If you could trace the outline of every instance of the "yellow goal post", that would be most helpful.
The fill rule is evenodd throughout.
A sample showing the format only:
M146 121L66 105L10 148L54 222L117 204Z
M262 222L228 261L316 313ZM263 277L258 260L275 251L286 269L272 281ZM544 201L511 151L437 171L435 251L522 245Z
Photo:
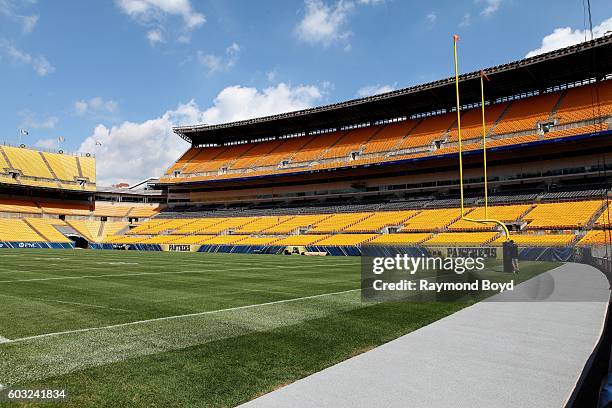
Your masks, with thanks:
M453 42L454 59L455 77L456 105L459 157L460 196L461 206L461 219L471 222L483 224L496 224L501 227L505 235L506 240L510 240L510 235L508 229L504 223L496 219L488 218L488 190L487 167L486 144L485 102L484 97L484 79L485 75L484 71L480 70L481 100L482 122L483 164L484 162L484 199L485 219L473 219L465 216L464 199L463 174L462 146L461 125L461 119L459 89L458 61L457 52L457 43L459 39L458 35L453 35Z

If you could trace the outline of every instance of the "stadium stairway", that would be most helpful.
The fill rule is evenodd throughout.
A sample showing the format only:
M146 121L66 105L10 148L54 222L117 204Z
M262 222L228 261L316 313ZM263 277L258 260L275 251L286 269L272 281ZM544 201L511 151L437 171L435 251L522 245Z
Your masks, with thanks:
M365 149L369 142L386 129L388 125L386 124L384 125L379 127L379 129L377 130L369 136L366 140L362 142L358 149L360 153L363 153Z
M83 178L83 172L80 160L80 157L77 156L76 159L76 164L78 175L81 178Z
M59 188L63 188L56 173L44 154L42 154L44 153L39 151L38 153L47 167L55 182Z
M308 163L315 164L322 160L330 150L331 150L343 139L348 135L349 135L351 131L349 130L350 131L345 131L331 144L325 149L322 149L319 155L307 161L310 162ZM331 158L332 160L336 158Z
M531 205L531 207L526 210L526 211L522 213L516 221L521 223L525 222L524 219L535 207L535 205Z
M50 242L50 240L41 232L31 223L31 221L26 218L22 218L23 222L28 225L29 228L31 229L46 242Z
M8 156L4 150L2 146L0 146L0 152L2 155L4 160L9 167L9 168L13 170L15 169L10 160Z
M482 246L486 246L501 238L505 236L505 234L503 231L499 231L497 234L489 239L482 243Z
M567 88L566 90L561 91L559 97L559 98L553 107L548 119L550 121L554 120L558 110L566 96L568 92Z
M594 228L596 222L602 214L606 211L607 207L607 202L604 202L599 210L598 209L587 223L585 229L589 229L589 230Z
M399 137L397 141L391 148L389 151L395 151L399 149L399 148L402 144L413 132L424 120L424 118L420 118L420 119L416 121L414 125L402 136ZM378 152L374 154L377 155L381 152Z
M104 235L104 231L106 223L107 222L103 221L100 224L100 226L98 232L98 237L102 237Z
M505 107L500 114L496 120L494 121L486 132L486 134L487 140L493 133L495 128L500 122L508 111L513 102L514 101L510 101Z

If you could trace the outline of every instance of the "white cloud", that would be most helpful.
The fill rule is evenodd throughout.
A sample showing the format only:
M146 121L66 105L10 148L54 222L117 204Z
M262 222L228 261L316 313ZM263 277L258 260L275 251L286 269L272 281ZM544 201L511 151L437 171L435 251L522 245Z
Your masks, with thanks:
M305 13L302 19L294 29L294 33L300 41L312 44L320 44L328 48L331 44L338 43L344 44L343 49L346 51L350 51L352 47L348 40L352 34L348 27L348 18L351 12L358 6L376 6L385 3L385 0L336 0L332 3L327 3L326 0L304 0L305 9Z
M181 16L187 28L191 29L202 25L206 20L204 15L195 11L192 7L189 0L116 0L117 6L125 13L131 17L139 21L144 22L158 21L166 15Z
M79 100L74 103L74 109L76 114L80 116L88 115L99 118L110 118L118 112L118 102L111 100L105 100L98 96L97 96L87 100Z
M260 91L255 88L239 86L231 86L222 90L214 100L214 105L203 112L203 122L211 124L229 122L297 110L305 109L312 106L323 97L324 91L320 87L311 85L302 85L293 87L282 82L274 86L266 88Z
M278 77L278 73L276 69L273 69L273 70L266 72L266 77L269 82L276 82Z
M191 38L190 36L186 34L183 34L179 36L176 41L179 43L184 44L188 44L191 42Z
M48 116L42 117L37 115L29 110L24 111L20 112L20 116L22 116L22 121L19 127L27 130L30 129L54 129L58 122L58 118L54 116Z
M502 2L502 0L485 0L485 7L480 13L481 15L486 17L490 16L496 12L499 8Z
M348 14L354 7L354 2L339 0L333 5L328 5L320 0L305 0L306 12L303 18L295 29L295 33L300 40L312 44L319 43L326 47L333 43L346 40L352 33L345 28L347 22Z
M0 15L3 15L17 22L21 25L22 30L25 34L32 32L39 19L39 15L23 15L18 12L18 10L29 4L34 3L34 1L24 1L4 0L0 0Z
M437 14L435 12L431 12L426 15L426 19L428 23L433 24L436 22L437 18Z
M163 34L160 29L152 29L147 32L147 38L151 46L153 46L158 43L164 42Z
M321 99L323 92L316 86L292 86L282 83L275 86L260 90L253 88L238 86L231 86L224 89L218 94L209 108L202 111L194 101L179 105L176 109L167 111L159 117L139 123L125 122L120 125L109 128L101 124L95 127L94 131L80 146L81 152L91 152L96 153L98 181L99 185L110 185L119 182L133 183L147 177L161 175L182 153L189 146L172 132L171 126L202 123L211 124L238 120L308 108ZM102 143L97 147L96 142Z
M34 146L38 148L49 149L54 150L58 148L58 142L57 138L48 138L46 139L39 139L39 140L35 142Z
M529 51L525 57L530 57L583 42L585 38L590 39L590 33L584 31L579 29L574 30L570 27L565 27L561 28L555 28L552 33L544 37L539 48ZM593 37L595 38L603 36L608 31L612 30L612 16L593 28Z
M39 76L45 76L53 72L56 68L43 56L34 56L24 51L17 48L6 40L0 39L0 53L4 54L16 63L30 65Z
M39 15L27 15L25 16L20 16L20 18L22 22L22 29L24 33L28 33L32 32L37 23L39 19Z
M163 40L161 29L166 21L168 16L181 17L184 22L178 31L182 33L177 38L178 43L188 43L190 40L189 31L193 30L205 23L206 19L203 13L195 11L191 4L190 0L114 0L121 11L129 16L140 24L147 26L152 26L155 28L148 31L146 36L152 46Z
M459 24L459 27L467 27L471 25L471 14L469 13L465 13L463 16L463 17Z
M237 43L232 43L225 51L225 55L223 56L212 54L206 54L201 51L197 51L197 58L200 64L201 64L211 73L219 71L226 71L235 65L237 61L240 48Z
M359 88L356 94L359 97L363 97L375 95L383 93L390 92L396 89L396 84L391 85L387 84L383 85L378 84L366 86Z

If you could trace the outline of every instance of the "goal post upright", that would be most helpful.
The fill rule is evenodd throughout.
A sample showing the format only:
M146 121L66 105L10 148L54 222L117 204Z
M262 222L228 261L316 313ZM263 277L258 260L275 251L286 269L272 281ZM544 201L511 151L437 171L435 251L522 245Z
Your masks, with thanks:
M459 86L458 73L458 64L457 47L457 43L459 36L455 34L453 37L454 65L455 65L455 79L456 101L457 126L458 138L459 160L460 188L460 196L461 214L461 218L464 218L464 199L463 176L462 149L461 125L460 110Z
M485 110L484 87L484 77L486 76L483 70L481 70L480 73L481 100L482 127L483 158L484 178L484 187L485 215L485 219L489 218L488 217L488 188L487 165L486 142L486 131Z

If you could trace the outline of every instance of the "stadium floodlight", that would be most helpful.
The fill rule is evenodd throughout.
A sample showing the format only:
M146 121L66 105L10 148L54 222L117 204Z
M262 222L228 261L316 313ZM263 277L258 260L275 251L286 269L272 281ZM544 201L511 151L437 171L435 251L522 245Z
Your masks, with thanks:
M484 78L488 78L482 69L480 72L481 96L482 123L483 149L485 205L485 219L473 219L465 216L464 203L463 172L462 149L461 123L460 112L459 82L457 48L458 35L453 35L453 45L455 73L456 107L459 156L460 199L461 203L461 219L471 222L482 224L496 224L500 226L504 232L507 241L511 238L508 229L504 223L496 219L488 218L488 191L487 168L486 145L485 103L484 98Z

